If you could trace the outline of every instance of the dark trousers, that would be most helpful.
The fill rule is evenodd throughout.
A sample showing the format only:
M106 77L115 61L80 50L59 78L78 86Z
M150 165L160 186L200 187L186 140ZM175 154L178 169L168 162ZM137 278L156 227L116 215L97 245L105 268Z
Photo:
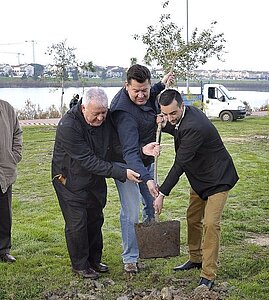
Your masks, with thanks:
M10 252L11 244L11 237L12 215L12 209L11 205L12 201L12 187L11 185L5 193L2 192L1 187L0 190L0 255L5 254Z
M102 226L104 221L103 208L99 201L92 201L90 193L89 198L84 201L80 197L79 192L77 195L71 192L67 189L56 179L53 183L65 222L65 234L67 246L72 266L75 270L84 270L90 267L91 263L97 263L101 262L102 251L103 247Z

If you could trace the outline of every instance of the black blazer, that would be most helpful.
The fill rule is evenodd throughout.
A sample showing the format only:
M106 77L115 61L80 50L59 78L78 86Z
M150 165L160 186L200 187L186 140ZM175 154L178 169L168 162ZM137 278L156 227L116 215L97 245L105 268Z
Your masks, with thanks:
M235 185L239 178L231 157L224 145L216 128L200 109L192 106L186 106L185 114L177 130L169 124L163 129L174 136L175 150L176 152L175 161L162 185L160 186L160 190L164 195L168 195L172 189L177 183L181 175L185 172L190 184L193 189L202 199L206 200L209 196L219 192L230 190Z

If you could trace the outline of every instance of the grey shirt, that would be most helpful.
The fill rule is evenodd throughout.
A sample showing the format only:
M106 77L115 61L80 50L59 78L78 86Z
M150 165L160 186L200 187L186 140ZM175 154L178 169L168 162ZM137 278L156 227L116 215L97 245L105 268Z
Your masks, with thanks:
M22 130L19 123L16 113L13 107L7 102L3 100L0 100L0 184L2 192L5 193L10 185L11 185L15 182L17 175L17 165L22 158Z

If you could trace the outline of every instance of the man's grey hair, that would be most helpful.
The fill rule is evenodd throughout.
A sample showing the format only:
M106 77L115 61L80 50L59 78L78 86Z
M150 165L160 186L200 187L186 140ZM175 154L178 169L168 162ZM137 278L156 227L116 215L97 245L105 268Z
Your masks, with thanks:
M86 105L93 101L96 103L97 103L106 108L108 108L108 99L107 95L104 90L104 89L97 87L91 87L93 88L89 88L85 93L82 99L82 104Z

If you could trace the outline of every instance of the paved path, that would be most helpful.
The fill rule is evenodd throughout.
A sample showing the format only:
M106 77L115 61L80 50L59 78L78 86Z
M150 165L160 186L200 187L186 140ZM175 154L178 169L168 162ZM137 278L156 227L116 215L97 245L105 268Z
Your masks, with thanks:
M250 114L253 116L260 116L261 117L269 115L269 112L267 111L255 111Z
M26 120L19 120L19 121L22 126L33 125L51 125L56 126L58 123L60 119L58 118L54 118L56 119L42 119Z
M43 119L25 120L21 120L19 121L22 126L33 125L50 125L57 126L58 122L59 122L60 118L56 118L52 119ZM260 117L268 115L268 112L266 111L258 111L256 112L252 112L252 114L250 115Z

